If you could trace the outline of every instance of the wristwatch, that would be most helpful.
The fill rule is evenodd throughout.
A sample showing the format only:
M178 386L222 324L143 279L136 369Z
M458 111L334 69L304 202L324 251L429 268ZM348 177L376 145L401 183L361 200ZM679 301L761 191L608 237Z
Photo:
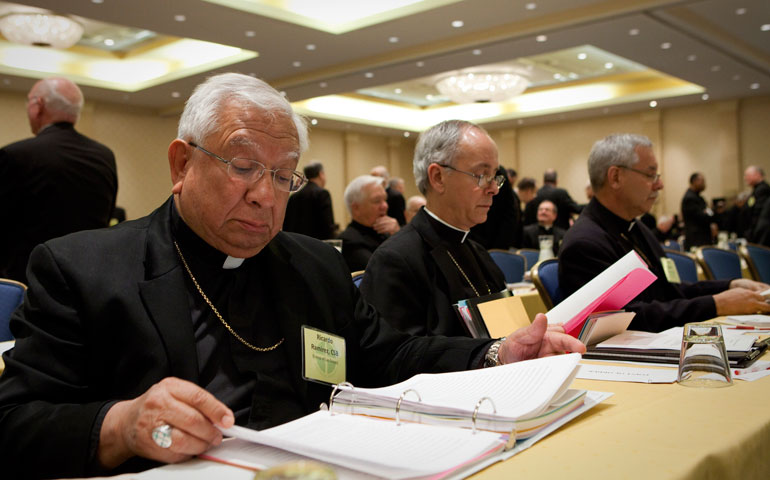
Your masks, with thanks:
M483 368L497 366L502 364L499 358L499 350L506 337L502 337L496 341L490 346L485 355L483 364Z

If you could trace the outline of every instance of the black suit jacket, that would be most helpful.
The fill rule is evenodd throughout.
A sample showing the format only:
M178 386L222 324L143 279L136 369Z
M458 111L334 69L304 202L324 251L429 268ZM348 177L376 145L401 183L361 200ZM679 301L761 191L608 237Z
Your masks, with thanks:
M535 198L526 204L524 215L524 225L528 225L537 223L537 209L541 201L546 200L552 201L557 206L557 218L553 224L565 230L570 228L569 221L573 213L580 213L583 207L576 203L565 189L559 188L549 184L545 184L539 189Z
M406 206L404 196L398 191L392 188L387 188L386 190L388 207L387 215L396 219L400 226L406 225L405 212Z
M644 240L644 253L649 261L648 267L658 278L624 308L637 313L629 329L657 332L686 323L707 320L716 316L716 308L712 295L729 288L729 281L705 281L689 284L673 284L667 281L660 260L664 253L653 233L639 221L633 228L638 228ZM559 284L565 297L573 293L618 260L632 249L631 236L628 232L629 222L612 213L594 197L585 208L573 227L566 232L559 256Z
M36 245L50 239L80 230L107 227L115 206L118 184L114 155L107 147L78 133L71 123L61 122L46 127L35 137L11 144L0 150L0 223L4 231L0 239L0 276L26 282L25 270L29 254Z
M388 237L385 235L377 233L373 228L365 226L353 220L341 234L339 239L343 239L342 254L349 268L351 273L365 269L370 258L373 253Z
M698 192L688 189L683 198L681 204L681 208L683 219L685 226L685 233L684 248L688 250L693 246L709 245L713 244L710 226L711 222L714 221L713 217L706 212L707 206L706 202Z
M764 232L760 231L759 224L762 209L766 201L770 200L770 186L764 180L754 186L751 195L746 204L749 210L749 225L746 234L747 239L752 242L758 243Z
M566 231L554 225L551 229L547 229L538 224L534 224L532 225L527 225L523 230L523 235L522 248L540 249L539 238L540 235L554 235L553 248L554 255L558 255L559 249Z
M30 285L24 305L11 319L11 329L17 339L15 348L4 355L6 368L0 380L0 459L9 478L84 476L89 473L90 452L95 450L100 428L99 411L116 400L134 398L165 377L174 376L194 382L198 381L198 366L190 310L190 296L194 294L172 244L170 218L171 200L147 217L102 230L77 233L45 243L34 250L30 260ZM328 400L331 388L302 379L301 325L308 325L346 338L347 381L364 386L387 385L419 373L473 368L488 344L488 340L411 337L393 330L360 296L340 255L330 246L309 237L281 232L264 248L268 267L264 273L279 294L265 301L273 301L280 326L293 387L308 413L317 410L320 403ZM134 458L122 470L144 468L148 465ZM41 463L40 452L56 452Z
M335 238L335 226L330 193L325 189L312 182L309 183L300 191L290 195L287 205L283 226L284 231L304 234L322 240Z
M452 307L458 300L468 298L467 285L449 256L446 244L433 227L423 207L407 225L382 244L371 257L360 286L363 297L378 309L389 322L398 329L416 335L469 335ZM505 289L505 281L502 273L483 247L469 239L466 239L478 261L492 293Z

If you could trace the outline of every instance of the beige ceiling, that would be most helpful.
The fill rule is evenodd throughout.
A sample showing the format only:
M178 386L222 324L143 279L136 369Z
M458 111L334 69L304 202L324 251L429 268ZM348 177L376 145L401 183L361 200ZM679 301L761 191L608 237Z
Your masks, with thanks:
M638 0L547 0L507 1L499 0L429 1L407 8L405 17L387 13L357 24L348 22L344 33L328 33L308 19L261 9L246 11L202 0L100 0L28 0L25 4L93 21L86 30L102 35L99 22L122 26L124 31L149 31L153 36L135 48L147 49L147 43L188 39L239 48L248 59L194 67L129 92L81 79L87 98L153 108L167 114L177 113L194 86L213 72L236 71L259 76L283 91L305 113L317 119L324 126L400 134L403 130L420 130L420 123L448 116L466 116L491 126L530 123L651 108L649 102L656 99L658 108L689 103L770 94L770 2L766 0L713 0L691 1ZM532 65L536 72L532 87L515 103L508 105L473 105L466 113L437 95L431 82L442 73L480 65ZM33 83L35 75L0 67L0 90L27 91ZM604 86L617 93L610 98L576 101L581 92ZM399 118L414 117L418 123L364 120L372 111L384 118L389 110ZM315 2L334 14L338 1ZM587 51L591 62L576 61L576 53ZM613 69L602 70L607 58L614 58ZM79 53L95 46L91 44L71 48ZM272 9L292 1L271 0ZM343 104L330 101L341 98L352 110L343 112ZM455 29L450 23L462 19L463 26ZM216 0L229 6L239 2Z

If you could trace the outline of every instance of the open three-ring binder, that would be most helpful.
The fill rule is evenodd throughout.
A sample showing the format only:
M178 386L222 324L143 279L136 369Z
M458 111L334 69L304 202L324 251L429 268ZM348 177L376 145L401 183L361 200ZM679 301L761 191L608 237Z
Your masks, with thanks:
M461 478L490 464L512 456L609 396L602 393L568 389L577 372L580 354L568 354L473 371L417 375L401 383L381 388L358 388L348 384L337 385L332 393L328 410L314 413L280 426L258 432L237 427L223 432L241 440L227 442L202 457L241 465L270 467L270 456L290 452L300 458L308 458L334 465L340 478L369 475L381 478ZM251 449L246 442L255 442Z

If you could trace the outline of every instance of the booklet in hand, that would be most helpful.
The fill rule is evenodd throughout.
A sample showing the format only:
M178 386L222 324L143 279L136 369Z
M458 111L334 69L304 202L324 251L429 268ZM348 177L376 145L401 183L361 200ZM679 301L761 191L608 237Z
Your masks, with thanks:
M635 251L631 251L545 314L549 324L563 324L566 333L578 338L589 315L596 312L619 310L656 280L656 276L649 270L646 264Z

